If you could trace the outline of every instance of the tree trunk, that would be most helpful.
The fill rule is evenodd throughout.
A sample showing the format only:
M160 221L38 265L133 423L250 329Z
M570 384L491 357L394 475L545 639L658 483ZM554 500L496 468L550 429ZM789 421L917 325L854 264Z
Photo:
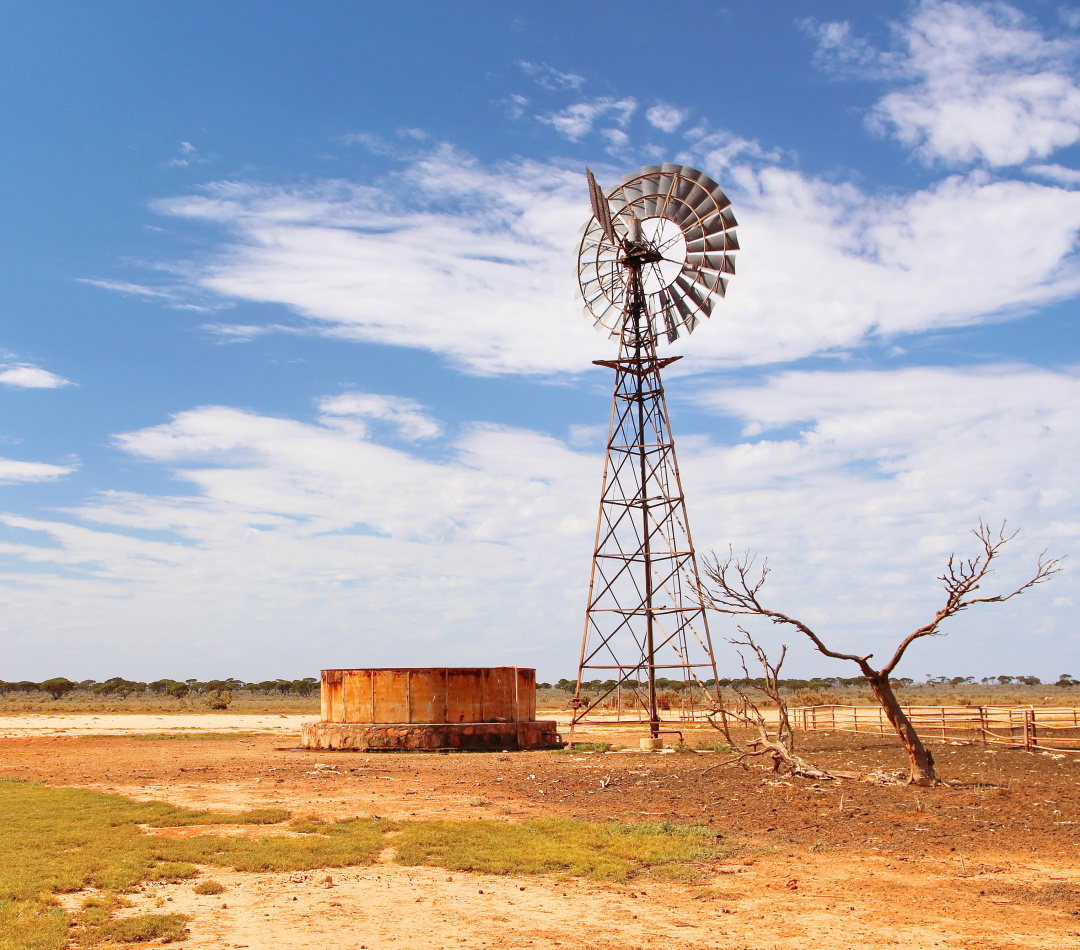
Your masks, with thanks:
M933 756L924 744L901 707L893 691L887 674L877 673L866 677L875 696L884 709L887 717L897 733L910 758L910 770L909 785L930 786L940 783L935 772Z

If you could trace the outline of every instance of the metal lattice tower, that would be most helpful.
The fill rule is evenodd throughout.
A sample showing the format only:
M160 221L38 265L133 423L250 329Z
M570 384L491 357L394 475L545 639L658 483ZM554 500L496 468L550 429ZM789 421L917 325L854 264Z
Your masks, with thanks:
M734 264L728 253L738 248L732 229L737 225L722 190L703 174L685 166L648 166L605 196L588 173L594 212L583 239L579 277L588 312L619 341L618 359L594 361L616 371L614 396L576 695L574 725L590 711L581 701L582 684L597 679L606 684L592 707L613 697L620 720L627 704L641 710L631 718L649 722L651 736L657 736L662 722L656 679L676 679L684 685L682 718L695 718L704 683L718 679L707 620L697 592L700 584L660 370L681 357L658 358L655 345L660 335L673 342L682 327L691 332L700 314L709 315L713 296L723 295Z

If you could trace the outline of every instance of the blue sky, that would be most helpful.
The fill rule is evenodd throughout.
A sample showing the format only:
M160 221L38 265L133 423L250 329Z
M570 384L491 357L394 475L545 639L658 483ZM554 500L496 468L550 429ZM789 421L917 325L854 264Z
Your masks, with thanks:
M935 577L950 552L974 552L968 530L981 518L1023 528L1000 565L999 584L1019 581L1041 550L1072 555L1080 535L1077 299L1080 294L1080 6L1066 4L852 3L704 5L663 18L647 3L215 3L62 2L0 7L3 215L0 226L0 678L306 675L326 665L536 665L543 679L573 674L580 638L612 380L590 362L612 354L581 313L572 278L579 228L589 216L584 164L607 186L644 164L673 159L700 167L726 187L740 221L739 272L711 321L676 346L668 394L698 548L751 549L771 557L773 602L813 624L843 649L882 652L942 600ZM968 613L905 662L902 675L1057 674L1080 671L1073 569L1006 606ZM851 674L793 642L791 674ZM715 620L721 667L733 668L729 623Z

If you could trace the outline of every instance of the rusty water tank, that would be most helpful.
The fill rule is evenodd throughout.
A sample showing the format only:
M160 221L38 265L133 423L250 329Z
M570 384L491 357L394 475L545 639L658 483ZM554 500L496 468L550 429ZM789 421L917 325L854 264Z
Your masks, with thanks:
M513 667L480 667L476 668L363 668L322 670L321 675L321 722L302 725L302 744L310 749L515 749L557 747L561 744L555 721L536 722L536 678L534 669Z

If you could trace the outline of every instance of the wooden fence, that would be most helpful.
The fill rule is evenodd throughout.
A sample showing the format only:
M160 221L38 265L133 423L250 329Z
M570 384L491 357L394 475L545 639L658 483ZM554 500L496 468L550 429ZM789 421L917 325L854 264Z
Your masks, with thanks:
M1080 707L995 706L905 706L904 711L924 741L940 740L1062 752L1080 751ZM788 710L792 727L803 730L849 732L890 736L895 732L880 706L827 705L808 707L794 707Z

